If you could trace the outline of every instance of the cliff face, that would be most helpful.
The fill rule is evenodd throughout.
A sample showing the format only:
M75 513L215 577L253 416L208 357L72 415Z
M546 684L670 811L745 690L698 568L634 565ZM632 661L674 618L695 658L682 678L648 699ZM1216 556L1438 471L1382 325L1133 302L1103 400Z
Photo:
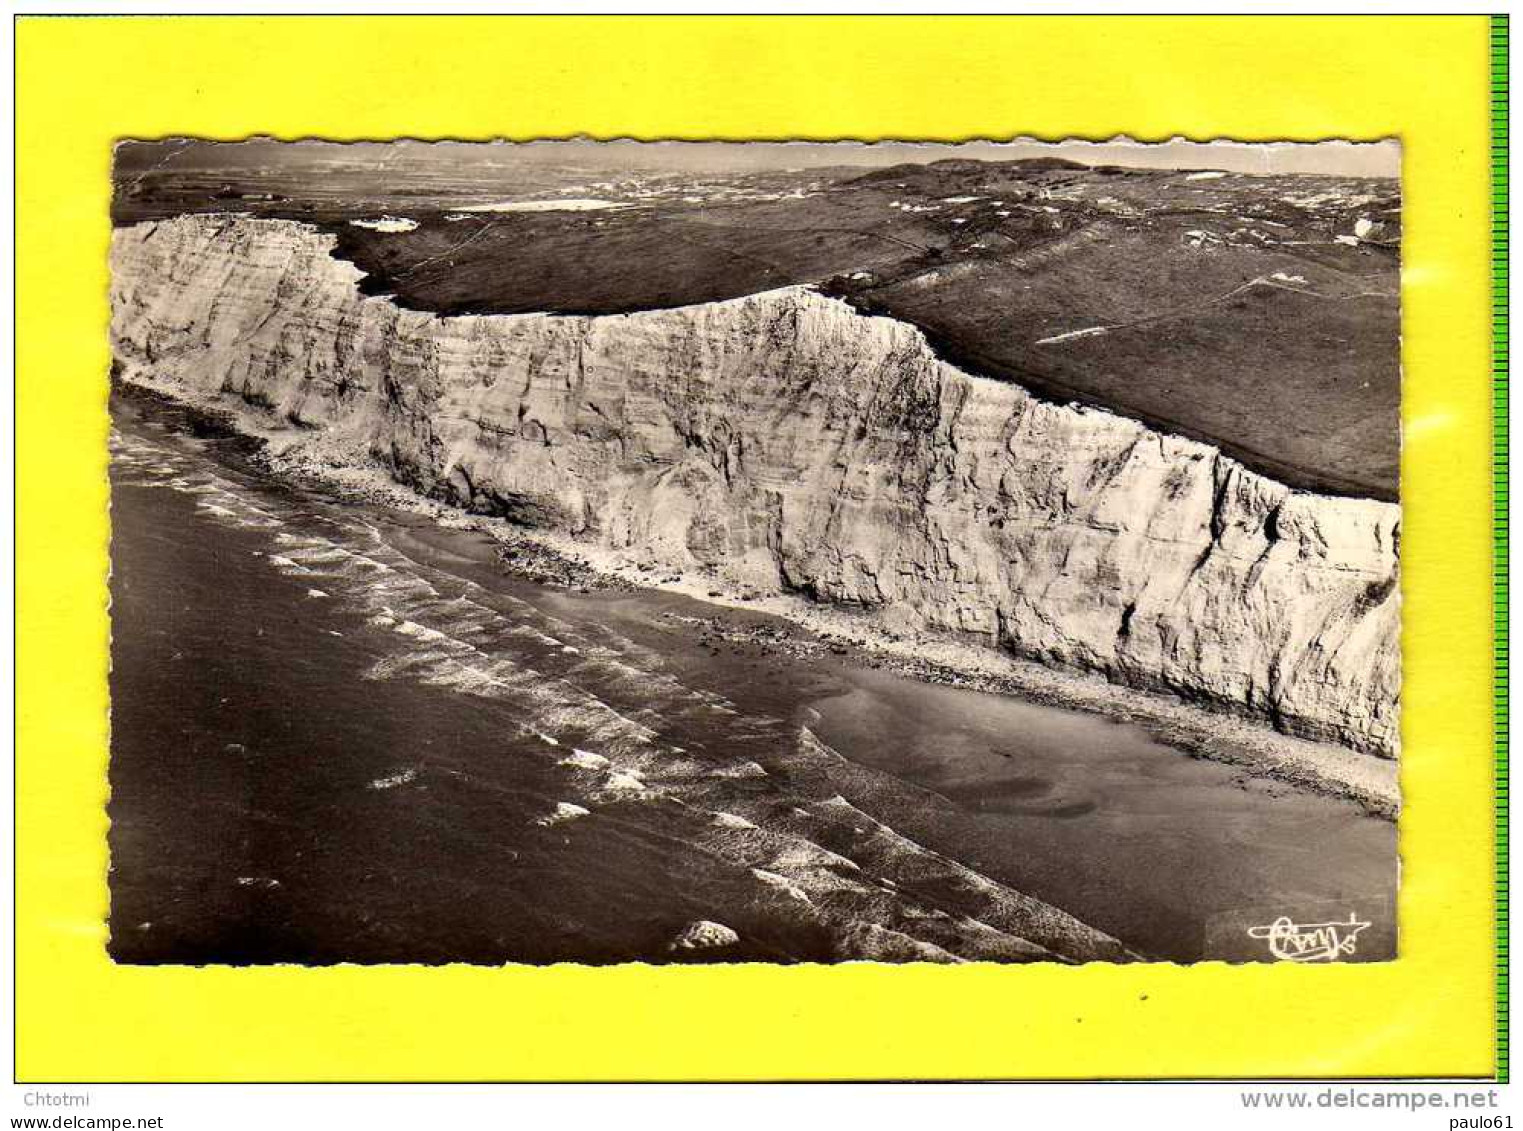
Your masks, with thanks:
M533 315L437 317L359 295L357 269L330 256L332 239L294 222L185 216L117 231L112 248L113 349L126 378L203 399L219 395L304 427L330 459L379 462L402 481L465 506L568 532L675 568L703 567L764 592L786 590L876 609L890 627L970 633L1024 656L1266 717L1285 729L1390 756L1397 750L1399 666L1398 509L1389 503L1300 493L1245 469L1212 448L1103 412L1041 402L1017 386L971 376L936 358L918 330L795 287L696 307L599 317Z

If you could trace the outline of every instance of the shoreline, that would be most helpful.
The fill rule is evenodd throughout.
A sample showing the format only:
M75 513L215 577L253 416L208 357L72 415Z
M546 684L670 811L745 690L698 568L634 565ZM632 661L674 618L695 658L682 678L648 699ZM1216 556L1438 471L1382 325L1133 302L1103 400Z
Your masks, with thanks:
M872 622L872 614L817 604L792 595L750 596L727 589L721 578L671 574L644 566L612 551L537 530L518 534L601 578L613 579L621 588L661 590L686 596L721 610L766 614L808 634L812 641L761 629L726 625L724 616L713 617L705 627L725 639L743 639L781 651L808 646L829 650L851 663L884 670L923 682L1019 698L1049 706L1081 711L1140 726L1161 742L1191 756L1238 767L1252 775L1353 802L1372 816L1394 821L1399 811L1398 763L1345 748L1286 735L1238 716L1220 713L1174 698L1027 661L985 646L929 634L906 637ZM533 580L555 584L517 570L509 559L503 567Z
M192 425L247 440L256 447L252 459L272 474L352 500L386 506L424 516L448 528L476 530L496 542L500 569L539 584L576 589L656 590L686 596L716 610L702 628L722 638L760 644L784 654L827 649L853 665L882 669L923 682L1009 696L1132 723L1188 756L1231 765L1253 776L1351 802L1372 816L1394 822L1400 806L1398 761L1284 734L1245 717L1208 709L1178 698L1024 660L982 644L926 632L904 635L884 627L871 612L815 603L795 594L757 595L703 573L682 574L557 532L514 525L505 519L474 514L420 494L394 479L378 465L362 468L327 458L313 434L250 417L216 398L188 398L184 391L113 373L113 387L126 395L166 404L186 414ZM788 629L742 623L726 611L773 617Z

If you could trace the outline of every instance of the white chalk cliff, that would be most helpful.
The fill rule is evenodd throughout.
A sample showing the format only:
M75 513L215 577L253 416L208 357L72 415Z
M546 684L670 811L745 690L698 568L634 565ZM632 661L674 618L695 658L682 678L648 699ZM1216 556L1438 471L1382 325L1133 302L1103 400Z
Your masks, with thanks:
M937 358L917 329L796 287L710 304L616 316L433 316L359 293L360 271L331 255L334 239L300 223L221 217L184 217L116 231L112 251L113 346L123 378L306 426L330 458L379 463L400 481L442 498L635 553L670 568L708 567L733 583L873 609L890 628L965 633L1018 655L1264 718L1285 730L1393 757L1398 747L1399 630L1398 507L1385 502L1301 493L1246 469L1214 448L1102 411L1044 402L1014 384L972 376Z

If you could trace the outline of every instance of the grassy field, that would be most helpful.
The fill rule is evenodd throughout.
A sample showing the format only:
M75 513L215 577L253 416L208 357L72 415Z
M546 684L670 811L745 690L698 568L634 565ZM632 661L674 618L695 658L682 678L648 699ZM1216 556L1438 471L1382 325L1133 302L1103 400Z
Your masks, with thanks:
M949 360L991 377L1018 381L1046 396L1097 404L1217 445L1249 465L1298 487L1391 499L1399 493L1399 194L1395 180L1098 168L1051 160L999 162L956 160L863 171L847 167L724 174L540 168L516 179L476 172L450 182L423 174L315 178L267 168L119 173L115 218L120 224L189 211L235 211L308 220L338 237L337 253L366 271L365 290L439 313L614 313L723 299L790 284L814 284L866 311L911 321ZM417 225L409 230L376 230L351 223L386 215ZM510 210L548 200L563 204L552 211Z

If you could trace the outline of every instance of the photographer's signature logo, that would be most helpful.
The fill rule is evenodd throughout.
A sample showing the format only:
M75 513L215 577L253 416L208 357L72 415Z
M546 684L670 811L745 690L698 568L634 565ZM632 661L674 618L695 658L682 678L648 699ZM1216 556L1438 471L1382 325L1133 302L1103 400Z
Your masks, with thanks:
M1281 916L1268 925L1251 927L1246 931L1251 938L1267 941L1271 955L1277 959L1298 962L1331 962L1356 953L1358 935L1371 925L1351 913L1346 921L1336 922L1299 924L1286 916Z

